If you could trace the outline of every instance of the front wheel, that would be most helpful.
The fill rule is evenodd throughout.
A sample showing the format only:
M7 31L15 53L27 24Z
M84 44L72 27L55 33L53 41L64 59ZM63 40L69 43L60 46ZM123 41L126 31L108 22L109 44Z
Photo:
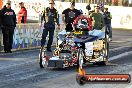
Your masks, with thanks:
M103 54L103 61L99 62L95 62L94 64L96 65L103 66L107 65L109 57L109 45L108 38L105 38L105 43L104 41L105 45L104 43Z
M46 68L48 64L46 53L47 52L43 49L41 49L40 51L39 58L40 63L39 61L40 68Z
M82 69L82 68L84 61L84 60L83 56L84 58L83 51L81 48L78 50L78 63L80 68Z
M104 66L107 65L109 57L109 42L107 37L105 40L105 45L104 50L103 54L104 52L104 61L98 63L98 65Z

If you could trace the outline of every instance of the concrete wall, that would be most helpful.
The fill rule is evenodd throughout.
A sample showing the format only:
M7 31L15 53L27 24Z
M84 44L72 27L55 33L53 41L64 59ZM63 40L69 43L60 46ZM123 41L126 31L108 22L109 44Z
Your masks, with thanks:
M43 29L39 27L39 24L37 23L33 23L31 24L18 24L14 32L13 41L13 45L12 46L14 50L26 49L35 48L39 46L40 46L41 42L41 37ZM2 34L0 31L0 51L4 50L2 48L3 44L2 46L3 43L2 42Z

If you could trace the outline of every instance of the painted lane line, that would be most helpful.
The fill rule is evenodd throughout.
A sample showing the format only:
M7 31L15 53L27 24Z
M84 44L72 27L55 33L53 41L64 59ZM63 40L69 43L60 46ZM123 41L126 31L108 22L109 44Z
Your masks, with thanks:
M123 45L116 48L110 49L110 51L120 50L124 48L130 47L131 43L132 45L132 42L128 43L126 43ZM128 45L130 46L126 46L127 45Z
M118 59L122 57L128 56L128 55L132 54L132 51L128 51L130 52L126 52L115 56L109 58L109 61Z

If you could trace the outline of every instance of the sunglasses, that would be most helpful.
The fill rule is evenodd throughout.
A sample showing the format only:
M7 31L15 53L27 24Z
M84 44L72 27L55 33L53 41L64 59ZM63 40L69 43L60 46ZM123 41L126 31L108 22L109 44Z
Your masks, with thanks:
M53 3L48 3L51 4L55 4Z
M8 5L12 5L10 3L6 3Z

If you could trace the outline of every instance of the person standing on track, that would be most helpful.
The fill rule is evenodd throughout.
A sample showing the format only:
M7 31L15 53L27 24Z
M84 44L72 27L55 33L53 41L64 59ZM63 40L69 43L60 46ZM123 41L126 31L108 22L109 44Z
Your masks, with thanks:
M19 12L18 13L18 23L27 23L27 11L25 7L24 8L24 3L22 2L20 3L19 4L20 8L21 8Z
M1 27L3 35L3 39L4 49L5 53L12 53L11 49L12 49L13 38L14 30L16 26L16 15L13 9L11 9L11 3L9 2L7 2L5 6L1 9L0 14L1 23Z
M112 39L112 31L111 22L112 16L110 12L108 12L108 8L104 8L104 15L103 13L104 17L105 27L105 29L109 31L110 37L109 35L110 38L110 42Z
M65 26L66 26L65 30L68 31L72 31L73 30L72 25L73 21L79 16L83 14L80 12L80 10L75 9L75 2L73 1L72 0L70 8L65 9L62 13L62 20Z
M41 26L44 20L44 26L41 42L41 48L45 48L44 47L46 40L46 38L49 32L49 38L47 46L47 51L52 52L51 47L53 41L55 26L55 22L56 22L58 26L58 30L60 27L59 26L59 22L58 15L57 11L54 7L55 4L53 0L52 0L49 2L50 6L51 7L47 7L45 11L43 13L41 19Z

